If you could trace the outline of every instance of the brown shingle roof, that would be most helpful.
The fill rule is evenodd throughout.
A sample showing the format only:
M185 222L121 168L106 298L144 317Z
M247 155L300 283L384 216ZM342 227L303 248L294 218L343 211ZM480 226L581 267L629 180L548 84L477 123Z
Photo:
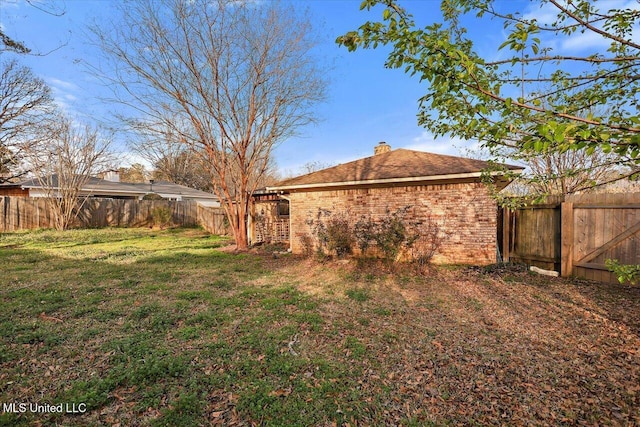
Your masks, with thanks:
M332 186L343 184L348 185L382 182L391 183L395 180L398 182L417 181L421 178L429 178L430 181L439 176L444 178L455 179L457 175L461 177L470 174L478 174L491 166L490 162L466 158L402 149L398 149L388 152L357 160L290 179L285 180L272 187L272 189L319 187L326 183ZM523 170L521 166L505 165L509 170Z

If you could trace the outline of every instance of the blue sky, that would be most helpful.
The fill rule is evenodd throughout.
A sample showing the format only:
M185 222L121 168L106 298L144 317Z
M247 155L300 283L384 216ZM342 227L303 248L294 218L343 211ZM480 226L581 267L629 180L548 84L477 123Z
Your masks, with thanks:
M359 10L360 0L311 0L306 2L322 40L319 54L332 64L327 101L316 108L320 122L302 130L302 135L283 142L276 151L276 160L282 173L298 173L301 166L309 162L337 164L373 154L373 145L384 140L394 148L407 148L446 154L463 155L466 147L474 146L475 142L444 138L434 139L427 130L417 125L418 98L426 92L424 84L398 70L390 70L383 67L388 49L360 50L351 53L335 44L336 37L359 26L367 20L381 20L382 8L369 12ZM0 8L0 23L5 31L37 52L49 53L43 56L20 56L20 62L31 67L35 73L50 85L59 104L73 116L92 118L105 116L109 110L99 98L106 92L81 64L97 57L96 50L85 43L84 26L108 12L110 0L85 0L45 1L43 7L65 12L63 16L53 16L27 4L24 0L2 0ZM500 23L483 21L482 26L470 19L470 31L478 33L476 42L487 46L487 55L500 57L495 48L506 38ZM439 19L439 0L415 0L401 2L423 25ZM556 41L557 49L579 53L583 49L596 47L604 53L606 46L600 47L578 34L571 39ZM543 20L547 11L534 2L510 1L497 4L520 7L523 14L533 14ZM604 0L613 7L632 5L640 6L632 0ZM137 160L124 154L121 161L126 164ZM126 152L127 148L121 144L119 150Z

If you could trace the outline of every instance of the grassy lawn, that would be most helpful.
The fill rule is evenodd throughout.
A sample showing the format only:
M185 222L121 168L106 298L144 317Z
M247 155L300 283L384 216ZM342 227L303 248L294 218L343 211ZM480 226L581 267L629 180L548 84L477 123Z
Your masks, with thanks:
M219 249L228 242L198 230L102 229L64 232L41 231L0 235L0 425L206 426L211 425L317 426L346 425L640 425L640 288L535 276L519 268L489 269L462 267L440 268L425 276L406 271L389 274L373 263L326 263L261 253L235 254ZM61 405L71 413L31 412L29 405ZM15 414L4 405L15 402Z

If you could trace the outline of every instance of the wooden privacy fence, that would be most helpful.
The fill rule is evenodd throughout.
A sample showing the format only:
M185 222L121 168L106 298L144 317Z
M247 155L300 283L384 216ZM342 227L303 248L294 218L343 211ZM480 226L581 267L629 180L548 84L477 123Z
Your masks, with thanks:
M77 219L73 226L77 228L122 227L148 227L154 224L153 214L155 209L166 208L171 212L171 224L178 226L201 226L210 233L222 235L228 233L224 211L220 208L206 207L198 204L194 201L141 200L132 200L101 198L88 198L80 209ZM46 199L42 198L8 197L0 197L0 231L7 232L40 228L54 228L53 214Z
M499 216L501 223L498 232L499 245L504 261L521 262L560 272L562 276L573 276L613 283L618 279L606 269L605 263L607 259L616 259L622 264L640 265L640 193L628 193L626 194L589 194L550 198L543 204L524 207L515 210L501 209Z
M230 234L229 224L223 208L216 208L203 206L198 204L197 207L197 216L198 224L211 234L222 235L226 235Z

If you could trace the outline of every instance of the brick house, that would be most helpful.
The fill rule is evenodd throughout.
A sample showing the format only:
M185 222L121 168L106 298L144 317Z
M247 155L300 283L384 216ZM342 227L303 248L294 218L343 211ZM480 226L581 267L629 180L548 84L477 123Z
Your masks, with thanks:
M484 265L496 262L496 238L497 206L481 179L491 165L484 161L403 149L393 150L384 142L375 147L375 155L283 181L266 189L270 194L280 194L280 200L289 201L289 240L292 253L303 253L303 237L312 235L308 221L321 209L344 213L355 220L368 214L375 220L392 211L408 207L407 221L418 222L435 221L446 236L439 251L432 260L437 263L473 264ZM509 182L501 171L490 172L497 188L502 190ZM502 165L519 174L523 168L516 166Z

